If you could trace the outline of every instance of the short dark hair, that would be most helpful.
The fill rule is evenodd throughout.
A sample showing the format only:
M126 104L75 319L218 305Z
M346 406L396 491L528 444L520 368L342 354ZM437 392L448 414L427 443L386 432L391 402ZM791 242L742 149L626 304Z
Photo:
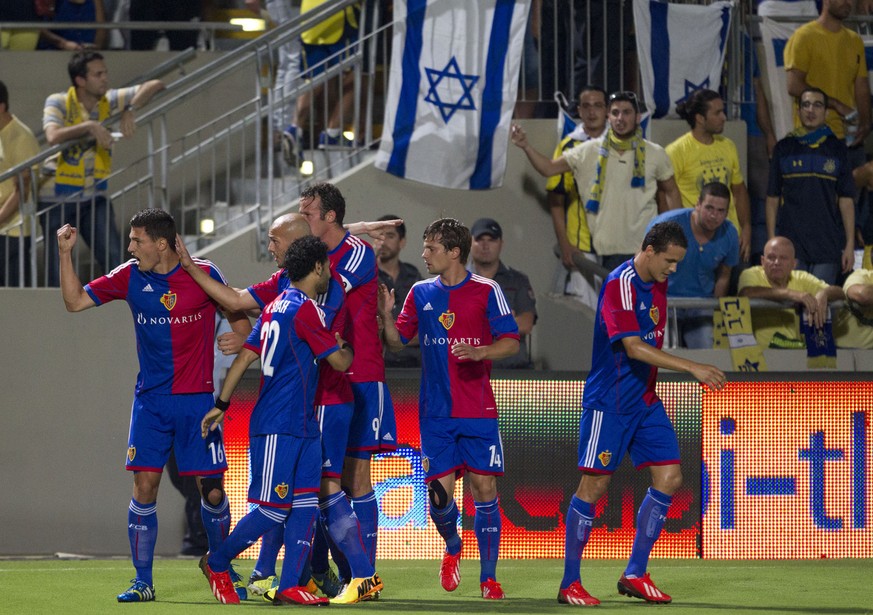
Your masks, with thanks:
M407 231L405 223L401 222L398 226L395 227L400 238L401 239L405 239ZM385 221L399 219L400 217L393 214L387 214L378 218L377 221Z
M627 102L632 105L636 113L640 113L641 111L639 100L635 92L629 91L618 91L610 94L607 103L610 110L614 102Z
M320 238L310 235L299 238L292 243L285 254L283 262L285 273L292 282L296 282L304 278L314 270L317 263L328 263L328 247Z
M707 195L709 195L730 200L731 196L731 192L728 186L721 182L715 181L705 184L702 188L698 200L698 202L702 201Z
M579 99L582 94L586 92L597 92L602 94L605 104L608 99L608 95L604 88L597 85L587 84L578 89L576 93L575 99L577 106L579 103Z
M8 113L9 109L9 99L8 90L4 82L0 80L0 104L5 105L5 109Z
M697 114L705 116L708 110L710 101L721 99L720 93L707 89L696 90L688 99L676 105L676 111L679 116L687 121L691 128L694 128Z
M130 226L134 228L143 228L148 236L154 241L164 237L175 250L176 233L177 234L175 221L173 217L169 212L159 209L145 209L134 214L130 221Z
M472 238L469 229L456 219L452 218L442 218L431 223L425 230L423 234L423 240L436 240L448 251L456 248L460 248L460 262L466 263L471 248Z
M819 88L810 86L803 89L800 95L797 99L797 104L799 108L804 94L809 93L816 93L822 95L823 97L825 108L827 108L829 104L829 98L826 92Z
M656 254L664 252L668 249L669 245L675 245L687 250L688 244L687 239L682 228L677 222L671 221L664 221L656 224L649 230L644 239L642 245L644 251L648 246L652 246Z
M86 78L88 70L87 67L88 63L97 60L103 60L104 58L99 52L93 51L80 51L73 54L68 63L68 72L73 86L76 86L76 77Z
M320 207L321 218L322 220L329 211L334 211L336 218L336 224L342 226L345 213L346 205L343 195L335 185L327 182L318 182L304 189L300 195L300 199L312 199L316 197L320 198Z

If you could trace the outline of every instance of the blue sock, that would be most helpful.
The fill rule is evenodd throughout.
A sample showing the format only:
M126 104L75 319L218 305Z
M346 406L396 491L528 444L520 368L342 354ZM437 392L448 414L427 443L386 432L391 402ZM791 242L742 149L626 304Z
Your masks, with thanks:
M378 505L374 492L370 491L369 493L357 498L351 498L351 503L359 523L364 547L371 565L375 567L378 530L378 518L379 514Z
M499 552L502 524L501 514L499 508L498 497L488 502L475 502L475 509L474 528L479 548L481 569L480 574L480 583L490 579L496 579L496 568Z
M259 506L240 519L234 529L215 551L210 551L208 562L211 569L216 572L226 571L234 558L241 552L256 542L262 536L273 529L277 525L281 525L287 515L287 510L264 506Z
M229 502L225 494L219 505L213 506L207 501L201 498L201 516L207 536L210 552L216 551L227 537L229 532L230 524Z
M318 573L322 573L326 572L329 566L328 556L329 544L326 535L326 531L321 516L317 516L316 527L314 535L310 558L312 571ZM323 504L320 498L319 503L319 508ZM344 498L345 493L341 493Z
M594 505L579 499L575 494L571 500L566 517L564 573L560 588L565 589L575 581L580 581L580 565L582 553L589 539L595 514Z
M252 574L255 574L265 578L276 574L275 568L278 555L284 540L284 525L282 524L270 530L262 536L260 553Z
M645 574L650 553L662 530L665 523L668 510L672 502L672 497L662 493L650 487L638 511L636 532L629 562L625 572L627 577L640 577Z
M317 496L311 492L294 496L291 511L286 520L284 537L285 551L285 557L279 582L279 591L299 585L304 567L309 558L318 507Z
M356 515L342 491L325 499L319 506L321 510L327 531L340 552L344 555L350 568L350 578L361 578L370 577L375 574L375 570L364 547L361 530Z
M462 544L458 531L458 526L459 512L454 499L444 509L438 509L431 502L430 511L430 515L439 533L446 542L446 551L453 556L460 552Z
M132 498L128 509L128 533L131 551L132 562L136 570L136 579L144 582L151 586L153 585L152 566L153 566L154 550L158 532L158 523L156 511L156 503L142 504Z

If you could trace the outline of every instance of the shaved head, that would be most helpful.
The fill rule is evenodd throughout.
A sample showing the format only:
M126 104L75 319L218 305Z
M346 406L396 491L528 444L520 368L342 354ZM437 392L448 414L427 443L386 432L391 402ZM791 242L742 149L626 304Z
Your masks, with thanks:
M268 250L278 267L282 267L286 251L293 242L305 236L311 235L310 227L305 217L298 213L287 213L275 219L268 232Z

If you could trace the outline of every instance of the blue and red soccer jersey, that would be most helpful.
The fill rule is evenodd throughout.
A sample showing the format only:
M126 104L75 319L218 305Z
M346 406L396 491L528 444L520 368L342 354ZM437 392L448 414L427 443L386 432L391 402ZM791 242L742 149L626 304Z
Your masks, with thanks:
M322 359L338 349L334 335L326 328L322 311L306 294L293 287L285 291L265 307L244 346L261 355L261 385L258 398L250 420L250 435L287 434L302 438L321 437L314 404L318 375L318 359Z
M341 243L329 253L331 273L342 285L346 294L345 304L348 311L348 321L345 332L342 337L351 344L354 349L355 356L347 375L352 383L373 382L383 382L385 378L384 362L377 322L378 274L375 254L371 246L355 236L346 233Z
M341 372L335 370L323 361L320 365L319 379L315 403L319 405L330 405L354 402L353 393L347 377ZM317 297L316 301L324 314L326 327L333 333L339 332L343 337L347 324L348 316L345 304L345 293L340 283L332 278L326 293ZM284 269L280 269L267 280L248 287L248 291L262 309L276 298L284 291L292 287Z
M593 343L592 368L585 384L582 403L583 408L612 413L629 413L641 411L659 401L655 391L657 368L647 363L631 359L627 354L621 341L623 337L638 336L646 343L658 349L662 347L667 314L666 309L667 281L646 283L641 280L630 259L614 270L607 278L602 287L596 312Z
M140 369L137 379L136 393L153 392L164 394L213 393L214 333L217 305L179 265L167 274L139 271L136 260L132 259L86 285L85 290L98 306L114 300L127 300L133 316ZM194 259L195 263L215 279L226 285L224 277L214 264L206 260Z
M497 409L490 383L491 361L458 360L450 351L455 343L465 343L475 346L489 345L496 339L508 338L519 339L518 328L510 307L497 283L492 280L468 273L463 282L452 287L444 286L439 277L418 282L413 286L396 321L396 326L405 344L418 334L422 355L422 378L419 407L421 419L446 417L459 418L497 418Z

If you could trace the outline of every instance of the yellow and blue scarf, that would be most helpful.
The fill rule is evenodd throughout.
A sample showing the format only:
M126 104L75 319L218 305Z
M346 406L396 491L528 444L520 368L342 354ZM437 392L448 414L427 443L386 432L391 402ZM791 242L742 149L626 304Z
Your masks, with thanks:
M820 146L829 136L835 135L827 124L811 131L801 126L791 132L787 135L795 138L804 145L814 149Z
M96 149L93 172L93 177L96 189L105 189L105 181L111 171L111 151L96 144L92 146L76 143L65 149L59 154L56 174L56 194L68 194L81 191L86 186L85 154L92 147ZM82 116L82 108L78 100L75 87L70 87L66 95L65 106L64 126L74 126L88 119ZM98 102L98 121L102 123L110 116L110 105L108 99L104 96Z
M634 161L633 174L630 186L634 188L645 188L645 154L646 148L641 129L638 127L632 136L626 139L620 139L614 135L612 128L610 126L601 144L599 151L595 176L591 186L590 195L585 207L586 211L596 214L599 210L610 147L620 152L634 149Z

